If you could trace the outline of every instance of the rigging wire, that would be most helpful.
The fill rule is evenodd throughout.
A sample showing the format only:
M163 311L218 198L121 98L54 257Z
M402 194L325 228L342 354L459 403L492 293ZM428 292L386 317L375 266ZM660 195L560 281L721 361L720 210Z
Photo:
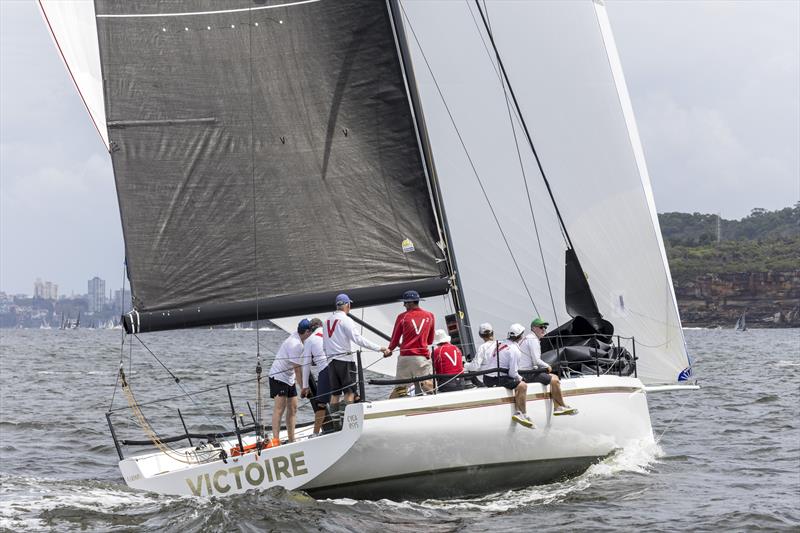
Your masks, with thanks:
M501 72L508 83L508 88L529 145L536 162L561 226L562 232L570 248L574 249L568 232L565 225L540 159L531 137L512 86L510 82L492 33L488 25L483 9L481 8L479 0L475 0L476 5L480 14L489 38L496 55Z
M113 407L115 399L116 391L119 385L120 373L119 369L122 369L124 364L125 331L124 327L122 327L121 330L120 358L114 386L111 400L108 410L110 411ZM120 299L120 318L124 313L124 309L126 276L126 272L127 260L123 261L122 287Z
M533 298L512 249L489 198L485 188L472 159L468 151L464 140L444 97L442 90L426 56L412 24L408 16L402 3L399 3L405 19L417 45L443 104L473 172L492 216L504 242L514 265L519 275L525 290L537 314L539 313Z
M260 315L258 263L257 224L255 161L255 133L254 110L253 81L254 72L253 63L253 35L252 6L248 11L249 83L250 125L250 147L252 190L253 216L253 260L255 284L256 308L256 343L257 347L256 362L257 385L256 412L256 426L262 426L262 384L261 379L262 367L261 362L259 320Z
M531 195L519 144L516 128L505 80L492 59L491 54L472 10L469 0L465 0L469 11L491 64L500 81L503 92L516 151L526 193L526 198L528 203L543 269L544 274L554 316L555 322L559 321L545 258L534 210L532 203ZM484 9L486 10L487 24L488 31L491 32L491 24L489 20L488 7L484 0Z

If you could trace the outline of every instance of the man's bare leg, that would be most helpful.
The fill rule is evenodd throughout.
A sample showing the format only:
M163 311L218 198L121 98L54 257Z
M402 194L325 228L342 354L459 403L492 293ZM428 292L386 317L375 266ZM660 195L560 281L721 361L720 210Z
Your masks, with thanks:
M527 391L527 385L524 381L520 381L520 382L514 390L515 402L516 409L522 413L526 415Z
M551 397L556 405L563 407L567 406L564 401L560 385L560 379L555 375L551 374Z
M286 407L286 403L287 397L279 395L275 397L275 403L272 416L272 423L273 439L280 439L281 420Z
M320 409L315 411L314 429L312 433L316 434L320 433L324 420L326 413L326 409Z
M295 438L294 433L295 433L296 415L297 408L298 404L298 399L296 396L289 399L287 412L286 415L286 420L287 430L289 442L294 442Z

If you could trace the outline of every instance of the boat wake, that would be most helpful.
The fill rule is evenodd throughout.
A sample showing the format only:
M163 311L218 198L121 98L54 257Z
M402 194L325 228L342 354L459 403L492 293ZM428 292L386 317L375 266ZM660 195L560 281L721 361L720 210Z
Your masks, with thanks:
M489 512L503 512L523 506L546 505L565 501L573 495L587 489L599 481L608 478L612 478L620 473L648 474L651 466L665 454L659 445L651 441L635 441L592 466L579 476L559 482L517 490L491 494L474 498L440 500L431 499L418 502L382 500L378 502L383 506L396 506L419 511L424 509L449 511L451 510ZM328 500L339 505L355 505L361 501L346 498Z

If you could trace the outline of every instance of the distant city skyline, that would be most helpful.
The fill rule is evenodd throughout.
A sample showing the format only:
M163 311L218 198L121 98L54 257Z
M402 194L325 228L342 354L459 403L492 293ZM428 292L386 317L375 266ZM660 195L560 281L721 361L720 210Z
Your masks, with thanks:
M606 4L623 65L647 159L658 211L721 213L725 219L739 219L758 207L772 210L791 206L800 199L800 40L800 2L737 2L721 1L671 2L626 2L607 0ZM96 275L113 287L122 285L124 252L113 174L109 157L67 73L34 2L0 2L0 254L0 292L31 294L36 277L57 283L59 294L84 293L87 280Z

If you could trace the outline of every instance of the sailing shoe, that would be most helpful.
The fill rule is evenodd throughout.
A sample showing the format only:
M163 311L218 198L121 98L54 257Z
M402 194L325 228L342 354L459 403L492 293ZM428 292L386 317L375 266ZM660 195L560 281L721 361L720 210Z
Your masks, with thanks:
M531 429L535 428L533 421L525 414L521 413L522 412L518 411L512 416L512 420L517 423Z
M553 416L570 415L574 415L578 414L578 410L567 405L562 406L558 406L554 409Z

